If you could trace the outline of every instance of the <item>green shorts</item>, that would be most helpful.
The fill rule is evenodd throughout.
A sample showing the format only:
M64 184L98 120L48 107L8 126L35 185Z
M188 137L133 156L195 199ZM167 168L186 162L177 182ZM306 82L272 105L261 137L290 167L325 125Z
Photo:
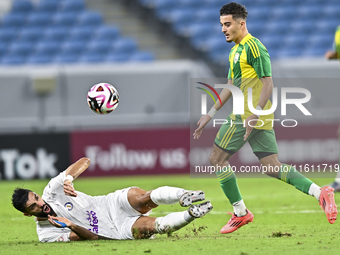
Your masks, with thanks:
M244 137L246 130L242 123L241 116L237 115L235 120L231 126L231 120L230 115L227 117L228 122L222 125L217 134L215 140L215 144L220 148L225 151L229 154L232 155L241 149L242 146L248 141L254 153L259 159L269 155L278 153L278 149L274 130L260 130L254 128L246 141L244 141ZM234 124L235 122L241 124Z

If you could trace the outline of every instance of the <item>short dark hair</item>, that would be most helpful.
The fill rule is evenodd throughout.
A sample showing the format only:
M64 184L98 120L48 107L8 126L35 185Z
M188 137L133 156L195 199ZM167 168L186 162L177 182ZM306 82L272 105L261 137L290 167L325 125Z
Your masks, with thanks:
M220 9L220 16L228 15L232 15L233 20L234 19L241 18L245 20L247 19L248 12L247 11L245 7L245 6L242 5L237 3L232 2L225 5Z
M17 187L14 191L12 197L12 203L15 208L20 211L24 213L25 213L26 208L26 204L28 200L28 196L29 192L33 192L31 190L20 188Z

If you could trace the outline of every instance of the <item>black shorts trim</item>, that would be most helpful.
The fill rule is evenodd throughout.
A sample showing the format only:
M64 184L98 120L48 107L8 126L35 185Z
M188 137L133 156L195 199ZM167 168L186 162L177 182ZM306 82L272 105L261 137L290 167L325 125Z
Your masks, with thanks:
M216 146L222 150L230 155L232 155L236 153L236 152L231 150L227 150L219 146L218 144L214 143Z
M265 157L275 154L276 154L278 153L270 152L254 152L254 153L257 157L259 160Z

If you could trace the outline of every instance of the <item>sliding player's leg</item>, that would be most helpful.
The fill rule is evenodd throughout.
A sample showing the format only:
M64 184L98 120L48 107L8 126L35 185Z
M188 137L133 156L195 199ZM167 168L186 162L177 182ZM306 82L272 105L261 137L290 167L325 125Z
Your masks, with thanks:
M189 191L181 188L165 186L163 186L151 191L146 191L142 189L135 187L129 189L127 197L130 205L137 211L144 214L155 208L159 205L166 204L171 204L180 203L180 205L186 207L190 205L195 202L202 201L205 199L205 195L203 191L199 190L195 191Z
M177 212L171 213L163 217L156 217L143 216L137 219L131 228L132 234L135 239L139 239L150 238L153 234L157 233L159 234L170 233L180 229L187 225L195 219L202 217L212 210L212 206L209 200L200 204L195 204L190 206L187 211Z

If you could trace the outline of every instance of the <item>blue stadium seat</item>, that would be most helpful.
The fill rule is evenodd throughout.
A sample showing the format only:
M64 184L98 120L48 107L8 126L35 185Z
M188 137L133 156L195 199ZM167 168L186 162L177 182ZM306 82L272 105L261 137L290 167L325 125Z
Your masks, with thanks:
M96 40L114 40L119 37L119 33L120 33L118 28L113 26L100 26L97 30L96 28L95 34L94 36Z
M87 11L82 13L78 16L77 25L82 26L90 26L95 27L101 25L103 21L102 15L100 13L93 11Z
M87 46L86 52L90 54L106 54L110 51L111 47L112 49L113 41L105 40L100 40L96 39L96 40L90 42Z
M293 48L296 47L303 49L307 44L306 37L303 35L288 35L283 38L283 43L285 47Z
M334 19L329 19L316 22L315 27L315 33L331 33L334 35L335 32L337 27L340 23L340 20L333 18Z
M7 53L8 47L9 45L7 43L3 42L0 40L0 57L1 57Z
M283 46L283 41L281 37L266 35L268 36L262 36L260 39L260 40L267 49L270 54L273 50L274 51Z
M85 27L87 26L81 27L76 26L70 31L69 35L69 39L72 40L90 40L92 37L94 33L94 31L92 27Z
M67 12L79 12L84 10L85 9L85 5L83 0L63 0L65 1L61 1L59 5L58 11Z
M124 52L126 53L112 53L107 55L105 59L106 62L125 62L129 60L127 59L129 59L131 55L132 54Z
M277 50L277 58L294 58L299 57L302 52L303 51L299 48L290 48L284 47L286 48L283 48L279 50Z
M26 20L27 15L26 15L19 13L10 13L6 15L5 15L2 22L2 27L8 27L16 29L24 25Z
M87 42L85 41L67 41L63 43L61 47L61 53L66 54L81 54L85 51L87 44Z
M24 27L19 33L18 38L19 40L26 41L35 42L39 40L43 35L41 28L31 27Z
M5 42L7 43L12 41L16 38L18 33L17 30L10 28L6 28L0 27L0 42Z
M19 41L17 42L13 42L9 47L9 53L14 55L25 56L29 55L34 49L33 45L35 45L31 42L26 42L28 41L21 42L23 41Z
M228 43L219 36L217 36L208 38L207 39L202 46L205 51L212 51L219 50L224 51L226 48Z
M260 37L263 33L264 31L264 27L266 23L265 21L259 21L260 20L256 21L250 22L247 24L248 32L250 33L254 36L256 37Z
M79 62L91 63L95 63L104 62L104 61L106 57L106 55L104 54L100 54L88 53L88 52L86 53L80 57Z
M27 59L27 64L47 64L52 62L52 56L50 55L46 55L41 54L37 55L33 55L31 56Z
M300 6L297 8L297 14L299 18L312 17L313 17L314 20L320 16L321 14L320 10L322 9L322 5L320 4L310 4L306 5Z
M57 11L59 7L59 1L45 0L41 0L38 4L36 11L37 10L39 12L49 13L53 13Z
M73 63L77 63L80 57L79 54L65 53L61 53L63 54L56 55L56 57L52 59L52 62L55 63L62 64Z
M248 18L251 19L255 19L263 21L269 19L269 15L265 15L263 14L266 13L270 14L269 13L271 12L271 8L270 7L265 5L266 6L255 6L248 9L247 8L248 14Z
M231 46L230 46L223 51L218 50L212 51L209 52L209 56L213 61L214 62L219 64L223 64L224 65L229 63L229 53L228 49L231 49Z
M20 14L31 12L34 8L32 2L27 0L15 0L14 2L13 0L11 11L13 13L22 13Z
M322 33L320 34L316 34L309 37L307 41L307 47L313 48L332 49L333 45L334 38L334 34Z
M10 54L5 56L1 59L0 64L5 65L21 65L25 64L26 60L26 58L25 57L21 55L16 55Z
M299 20L292 23L291 28L291 32L293 33L304 34L309 35L315 31L315 23L309 20L303 19L304 20Z
M319 56L324 56L325 52L326 54L327 49L316 47L318 48L307 48L303 53L304 56L314 57Z
M179 0L155 0L152 7L156 9L162 9L164 10L173 8L178 6Z
M53 16L52 20L52 24L55 25L72 26L76 23L77 19L77 13L73 12L58 12Z
M69 28L66 26L49 26L51 27L47 28L44 34L44 39L58 42L62 42L66 37L68 37L69 32Z
M168 17L168 19L170 22L177 23L183 23L192 21L192 19L194 16L194 14L191 8L177 8L173 11L172 11Z
M28 17L26 21L26 26L35 27L44 27L50 24L50 23L52 19L51 15L49 13L37 12L32 12Z
M35 54L40 55L47 55L51 56L56 54L59 50L61 46L60 47L60 43L55 41L40 41L36 46L35 50Z
M321 15L324 17L331 18L329 19L335 18L339 19L340 17L340 3L338 2L339 3L328 5L323 7L321 11Z
M127 53L132 53L136 51L137 49L137 44L135 40L131 38L119 38L115 41L114 41L112 49L114 52Z
M154 60L154 56L151 52L143 51L138 51L134 53L129 59L129 61L136 62L145 62L152 61Z
M273 7L269 14L271 20L287 20L296 18L297 13L297 9L293 6L288 5L288 6Z
M201 21L204 22L215 22L219 24L219 10L216 10L216 8L204 8L197 10L194 14L195 20Z
M263 27L264 31L264 34L274 36L281 36L287 34L289 30L289 28L285 22L279 21L272 21L274 22L269 22Z

